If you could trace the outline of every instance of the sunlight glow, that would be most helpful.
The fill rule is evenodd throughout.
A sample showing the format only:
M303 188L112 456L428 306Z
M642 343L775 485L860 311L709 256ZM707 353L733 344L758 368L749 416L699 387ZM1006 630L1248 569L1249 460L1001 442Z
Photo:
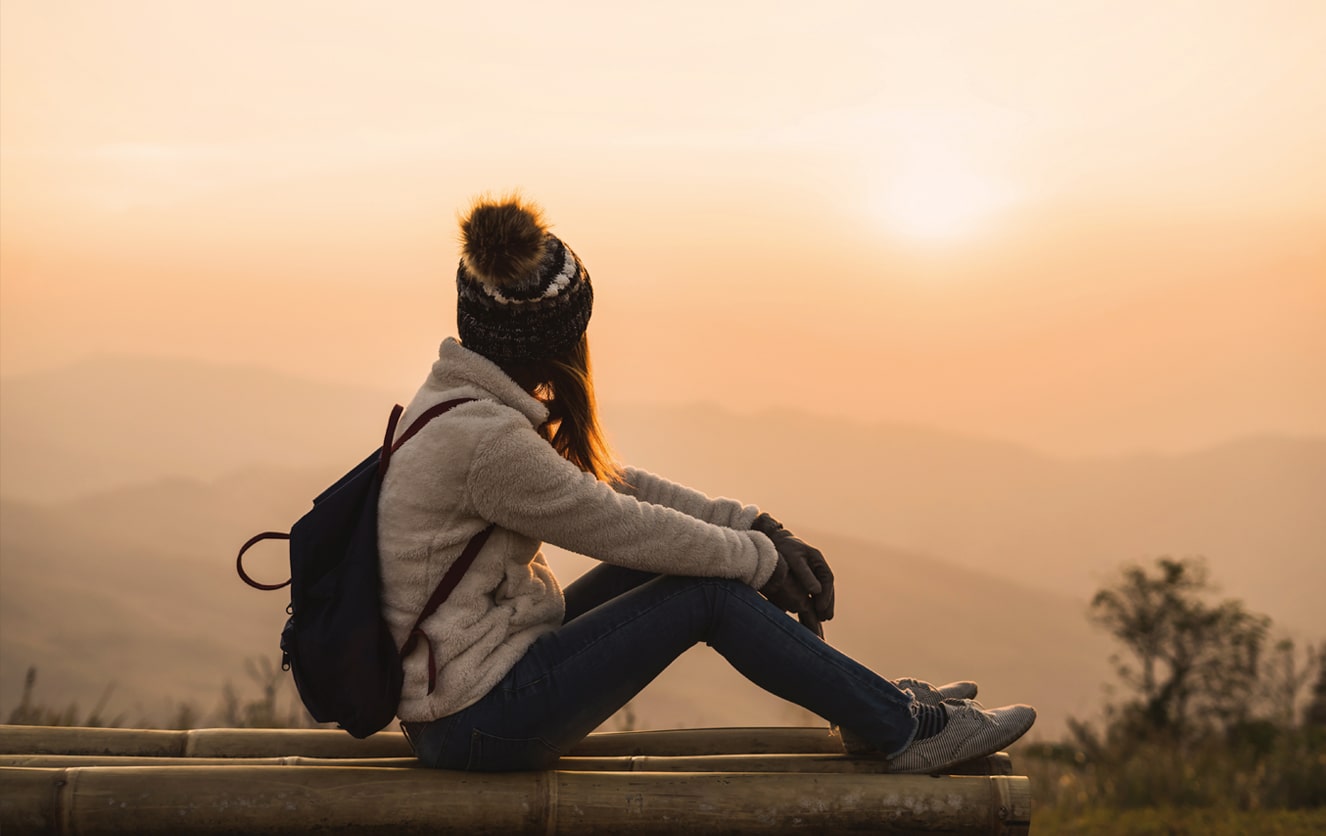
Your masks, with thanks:
M979 234L995 214L1013 202L1012 190L983 175L952 149L940 147L910 149L894 173L880 184L878 192L872 199L872 211L886 226L888 230L908 239L924 242L948 241Z

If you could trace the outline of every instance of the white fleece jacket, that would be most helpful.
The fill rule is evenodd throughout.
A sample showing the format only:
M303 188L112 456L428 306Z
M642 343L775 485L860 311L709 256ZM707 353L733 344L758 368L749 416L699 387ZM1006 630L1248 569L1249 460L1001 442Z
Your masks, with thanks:
M749 529L759 510L728 499L714 499L638 469L626 469L626 484L613 488L564 460L535 429L547 420L547 410L490 361L447 338L431 373L402 416L399 433L430 406L457 397L477 398L435 419L393 455L378 502L383 614L401 646L427 600L471 537L492 522L497 528L448 600L421 626L433 644L438 683L432 695L427 695L427 648L421 643L404 662L405 679L397 716L406 721L426 721L454 713L477 701L501 680L538 637L559 627L566 608L560 587L540 551L541 540L610 563L659 573L733 578L759 589L770 578L778 558L769 538Z

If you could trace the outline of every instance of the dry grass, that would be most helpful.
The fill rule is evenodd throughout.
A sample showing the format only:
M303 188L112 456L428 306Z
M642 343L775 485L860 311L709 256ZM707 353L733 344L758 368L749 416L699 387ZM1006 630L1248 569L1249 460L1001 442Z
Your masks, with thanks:
M1091 755L1071 745L1030 744L1017 754L1017 763L1032 781L1035 832L1057 834L1198 834L1289 834L1326 832L1326 730L1318 726L1279 731L1267 725L1237 739L1225 737L1182 748L1153 742L1111 747Z

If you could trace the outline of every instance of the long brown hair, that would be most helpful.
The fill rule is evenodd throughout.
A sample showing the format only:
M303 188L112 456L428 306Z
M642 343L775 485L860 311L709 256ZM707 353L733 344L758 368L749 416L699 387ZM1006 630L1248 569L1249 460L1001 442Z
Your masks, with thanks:
M549 420L538 430L564 458L603 482L616 483L623 479L623 472L613 456L599 421L592 377L587 335L583 334L578 342L559 357L547 359L501 362L502 369L525 390L543 402L549 408Z

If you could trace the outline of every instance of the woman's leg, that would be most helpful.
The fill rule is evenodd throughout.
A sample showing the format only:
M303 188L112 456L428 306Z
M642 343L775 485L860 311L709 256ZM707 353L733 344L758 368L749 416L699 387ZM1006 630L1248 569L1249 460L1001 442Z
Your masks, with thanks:
M753 683L849 729L884 753L897 753L909 743L916 730L912 698L878 675L826 644L746 585L722 579L658 576L606 601L540 638L502 682L474 706L430 725L417 743L419 753L429 765L483 770L544 769L639 692L685 650L702 640L712 646Z
M604 563L600 563L564 588L565 610L564 623L571 621L599 605L628 591L658 576L657 574Z

